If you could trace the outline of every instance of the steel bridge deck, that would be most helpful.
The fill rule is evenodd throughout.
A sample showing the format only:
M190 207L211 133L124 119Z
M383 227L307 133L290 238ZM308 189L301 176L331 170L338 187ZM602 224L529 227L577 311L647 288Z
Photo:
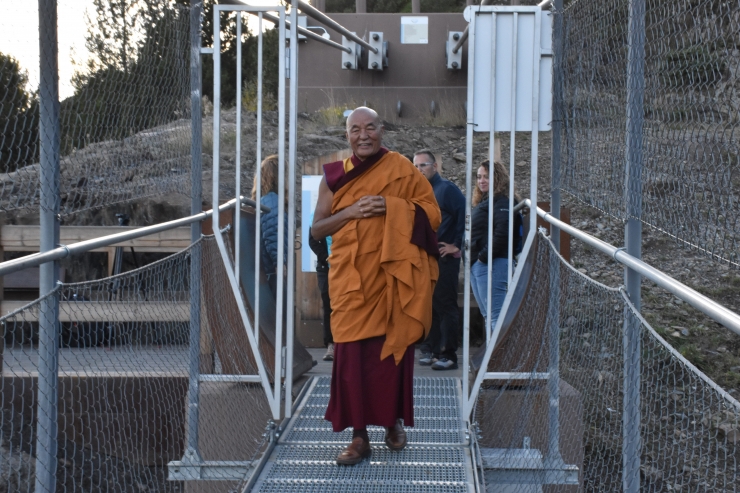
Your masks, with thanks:
M323 419L329 398L330 376L323 376L311 380L309 388L279 440L252 491L264 493L329 493L350 492L387 493L474 493L472 466L461 410L461 383L459 378L415 377L414 382L415 428L407 428L408 446L400 452L389 451L384 442L384 428L370 426L368 430L373 450L372 457L355 466L338 466L334 459L351 440L351 430L334 434L329 423Z

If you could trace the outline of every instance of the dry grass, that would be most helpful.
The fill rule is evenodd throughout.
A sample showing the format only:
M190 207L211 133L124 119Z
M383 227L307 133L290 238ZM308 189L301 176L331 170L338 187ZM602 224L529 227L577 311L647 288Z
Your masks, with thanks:
M466 109L462 103L451 101L446 99L442 99L439 101L435 101L436 106L434 114L430 113L426 118L426 123L436 126L451 127L464 126L466 121Z
M247 111L256 112L258 108L257 107L258 100L257 95L257 84L255 83L249 82L244 85L242 92L242 108ZM273 95L265 92L263 86L263 92L262 111L272 111L277 110L277 101Z
M328 126L339 126L343 125L345 120L344 113L347 109L353 109L358 106L353 99L342 105L338 105L331 89L327 91L323 91L328 100L328 105L320 109L316 112L319 123Z

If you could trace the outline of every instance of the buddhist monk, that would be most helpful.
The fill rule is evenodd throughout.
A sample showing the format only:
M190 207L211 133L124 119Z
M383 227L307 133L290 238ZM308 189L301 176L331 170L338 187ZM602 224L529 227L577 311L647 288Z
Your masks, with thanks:
M402 450L406 444L406 434L402 425L413 426L413 387L414 345L428 334L432 317L432 294L438 274L437 258L439 254L435 232L441 221L441 214L430 183L405 156L382 147L383 125L377 113L369 108L360 106L347 118L346 135L353 152L351 158L325 165L311 232L316 239L332 235L329 277L331 308L331 326L335 348L329 403L325 417L337 432L353 427L353 440L336 458L338 464L355 465L372 454L366 426L373 425L386 427L385 442L391 450Z

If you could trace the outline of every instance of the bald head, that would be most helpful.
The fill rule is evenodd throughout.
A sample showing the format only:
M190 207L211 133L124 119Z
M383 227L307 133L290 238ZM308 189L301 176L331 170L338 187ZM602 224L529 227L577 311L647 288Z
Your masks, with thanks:
M352 112L347 119L346 131L346 135L353 152L359 159L363 160L373 155L379 151L382 143L383 130L383 126L378 114L373 110L367 107L359 107Z
M362 106L352 111L347 119L346 126L348 132L352 124L358 120L365 120L369 119L373 121L379 128L383 126L379 116L376 111L368 107Z

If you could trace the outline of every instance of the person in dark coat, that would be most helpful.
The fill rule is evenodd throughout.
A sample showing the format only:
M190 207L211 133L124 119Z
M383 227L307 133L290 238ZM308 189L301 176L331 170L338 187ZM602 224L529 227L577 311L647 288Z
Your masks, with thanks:
M318 239L314 238L309 227L309 232L308 239L310 248L317 257L316 267L318 286L321 294L323 309L323 342L327 350L323 358L324 361L333 361L334 357L334 344L331 329L330 317L331 313L331 309L328 282L329 265L328 262L329 248L331 236Z
M474 208L471 215L471 287L481 313L486 320L486 327L494 328L498 319L507 292L508 282L509 190L509 173L501 162L494 162L493 201L492 241L489 246L489 212L490 202L489 161L485 160L478 169L476 184L472 200ZM514 238L514 255L521 251L521 215L515 213ZM491 276L491 293L488 293L488 275ZM491 265L488 265L489 247L491 251Z
M461 250L465 226L466 201L462 193L456 185L439 174L439 162L430 149L423 149L416 152L413 159L414 166L428 179L433 188L434 194L442 214L442 221L437 231L438 246L440 254L439 261L439 276L433 292L433 309L432 323L429 335L420 346L421 354L419 360L420 365L430 366L435 370L450 370L458 368L457 357L459 316L457 303Z

